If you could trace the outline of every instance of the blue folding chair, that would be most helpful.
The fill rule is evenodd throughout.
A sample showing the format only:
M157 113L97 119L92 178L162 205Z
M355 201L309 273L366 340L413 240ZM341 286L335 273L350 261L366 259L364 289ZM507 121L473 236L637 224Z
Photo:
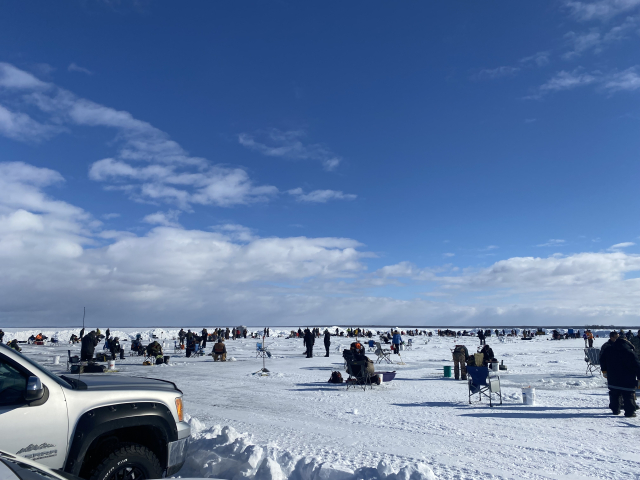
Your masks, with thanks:
M500 405L502 405L502 400L500 380L499 376L495 375L490 375L488 367L477 367L467 366L469 394L469 404L471 404L471 396L478 393L480 402L484 396L489 399L490 407L493 407L492 395L497 394L500 400Z
M373 340L369 340L368 343L369 350L370 352L374 352L375 350L375 342Z

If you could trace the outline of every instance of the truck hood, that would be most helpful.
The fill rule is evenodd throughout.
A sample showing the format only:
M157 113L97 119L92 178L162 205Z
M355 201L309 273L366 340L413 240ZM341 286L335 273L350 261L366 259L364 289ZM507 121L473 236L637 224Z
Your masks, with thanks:
M177 392L182 393L174 383L164 380L106 374L82 374L80 375L66 375L62 377L74 386L75 390L89 390L93 391L102 390L120 390L124 389L131 390L148 390Z

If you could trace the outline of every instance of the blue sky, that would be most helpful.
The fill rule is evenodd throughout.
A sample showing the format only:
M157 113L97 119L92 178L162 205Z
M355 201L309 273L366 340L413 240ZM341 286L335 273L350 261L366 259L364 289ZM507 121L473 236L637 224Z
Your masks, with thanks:
M639 323L637 194L640 114L640 0L505 2L335 3L282 2L120 2L97 1L8 3L0 16L0 183L0 260L6 273L4 294L0 296L0 322L69 323L78 305L91 304L100 321L151 323L375 323Z

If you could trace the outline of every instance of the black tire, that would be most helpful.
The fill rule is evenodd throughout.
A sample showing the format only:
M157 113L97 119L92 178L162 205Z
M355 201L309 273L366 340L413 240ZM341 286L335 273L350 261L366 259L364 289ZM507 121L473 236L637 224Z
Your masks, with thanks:
M132 480L161 479L164 470L155 454L145 447L138 444L128 443L130 444L120 444L113 448L110 452L106 452L102 459L89 473L89 480Z

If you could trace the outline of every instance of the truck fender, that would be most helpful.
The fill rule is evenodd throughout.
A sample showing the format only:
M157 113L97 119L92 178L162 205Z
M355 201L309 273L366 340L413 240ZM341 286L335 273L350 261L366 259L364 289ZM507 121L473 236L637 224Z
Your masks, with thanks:
M167 442L176 441L178 437L177 426L172 414L166 405L160 403L143 402L139 403L125 403L96 408L86 412L79 419L75 427L65 465L64 471L76 475L80 474L86 454L93 442L100 437L111 432L132 427L153 427L162 432ZM159 459L162 463L167 460Z

